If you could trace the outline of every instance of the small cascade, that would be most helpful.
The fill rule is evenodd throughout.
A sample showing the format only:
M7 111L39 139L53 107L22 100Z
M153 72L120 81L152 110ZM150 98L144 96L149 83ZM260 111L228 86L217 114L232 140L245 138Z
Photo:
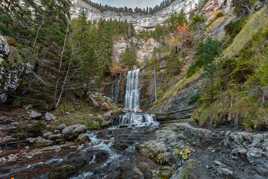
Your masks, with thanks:
M117 103L119 101L120 95L120 89L121 75L119 77L115 79L112 90L113 90L112 93L112 97L113 101Z
M139 79L140 69L136 69L128 72L127 79L125 97L125 105L124 103L125 114L119 116L119 119L115 121L115 125L121 127L149 127L158 127L159 123L155 121L153 115L145 113L142 113L140 109L140 96L139 83Z

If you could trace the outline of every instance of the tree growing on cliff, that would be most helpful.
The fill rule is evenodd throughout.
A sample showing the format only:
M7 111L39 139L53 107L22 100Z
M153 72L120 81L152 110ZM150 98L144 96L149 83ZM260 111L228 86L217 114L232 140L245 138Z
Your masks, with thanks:
M121 59L122 59L122 63L128 67L131 68L135 65L137 64L137 60L136 51L134 47L130 47L126 49L125 53L123 53Z

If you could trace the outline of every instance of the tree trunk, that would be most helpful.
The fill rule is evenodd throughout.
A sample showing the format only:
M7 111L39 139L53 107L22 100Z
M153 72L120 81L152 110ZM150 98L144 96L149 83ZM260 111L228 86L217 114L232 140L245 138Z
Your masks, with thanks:
M60 75L61 70L62 70L63 58L65 50L68 37L69 31L69 25L67 25L65 36L63 47L60 55L60 62L58 70L58 71ZM56 82L55 87L54 97L55 101L54 99L55 107L57 103L56 100L57 100L58 88L60 80L60 77L59 77Z
M156 103L157 101L157 70L156 65L155 63L154 70L154 99Z

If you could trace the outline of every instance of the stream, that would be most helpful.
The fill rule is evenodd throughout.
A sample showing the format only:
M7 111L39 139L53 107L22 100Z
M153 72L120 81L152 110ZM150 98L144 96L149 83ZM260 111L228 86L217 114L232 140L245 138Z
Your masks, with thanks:
M136 156L136 144L143 142L151 137L156 129L159 128L159 124L151 114L141 112L140 105L140 97L139 80L140 70L136 69L128 72L126 88L124 110L125 112L115 119L112 127L95 132L89 131L85 134L90 142L79 146L74 146L62 147L54 154L49 155L44 151L40 152L40 157L37 153L36 162L25 165L20 164L13 166L11 170L8 168L6 173L0 169L0 178L8 178L13 175L17 178L29 178L44 179L53 178L57 179L61 178L80 179L99 179L108 178L106 179L118 178L124 173L130 177L135 176L135 166L134 168ZM6 174L1 175L1 171Z
M125 103L124 108L126 112L118 117L114 122L113 128L107 129L108 133L113 135L109 136L107 141L98 138L96 134L92 133L88 133L89 140L91 141L92 147L83 149L84 151L88 151L90 153L94 151L103 151L108 157L105 162L104 162L92 171L93 170L85 171L77 176L70 178L73 179L98 178L110 178L111 176L108 177L107 173L112 173L115 169L119 168L127 161L131 161L131 159L135 153L135 144L144 139L146 132L151 133L149 132L159 127L159 123L154 119L153 115L146 113L142 113L140 109L140 96L139 81L140 69L136 69L128 72L127 78L125 98ZM89 169L91 165L96 165L99 155L98 157L98 152L92 156L92 158L89 162ZM117 152L113 147L115 145L119 146L120 149L123 145L124 151Z

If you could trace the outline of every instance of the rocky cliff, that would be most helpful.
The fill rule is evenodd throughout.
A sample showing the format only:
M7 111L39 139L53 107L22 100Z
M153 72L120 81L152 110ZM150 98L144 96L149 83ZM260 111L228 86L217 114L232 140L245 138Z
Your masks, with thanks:
M72 17L75 18L79 16L80 12L84 12L89 20L93 21L97 21L101 19L110 20L110 19L122 21L126 21L133 24L137 32L138 31L149 30L153 30L156 25L160 24L160 25L164 23L168 18L169 16L175 12L178 12L183 11L188 14L195 10L199 4L199 0L177 0L175 1L169 6L152 15L145 15L133 13L119 13L107 10L102 12L98 9L91 6L84 0L74 0L73 3L72 13Z

